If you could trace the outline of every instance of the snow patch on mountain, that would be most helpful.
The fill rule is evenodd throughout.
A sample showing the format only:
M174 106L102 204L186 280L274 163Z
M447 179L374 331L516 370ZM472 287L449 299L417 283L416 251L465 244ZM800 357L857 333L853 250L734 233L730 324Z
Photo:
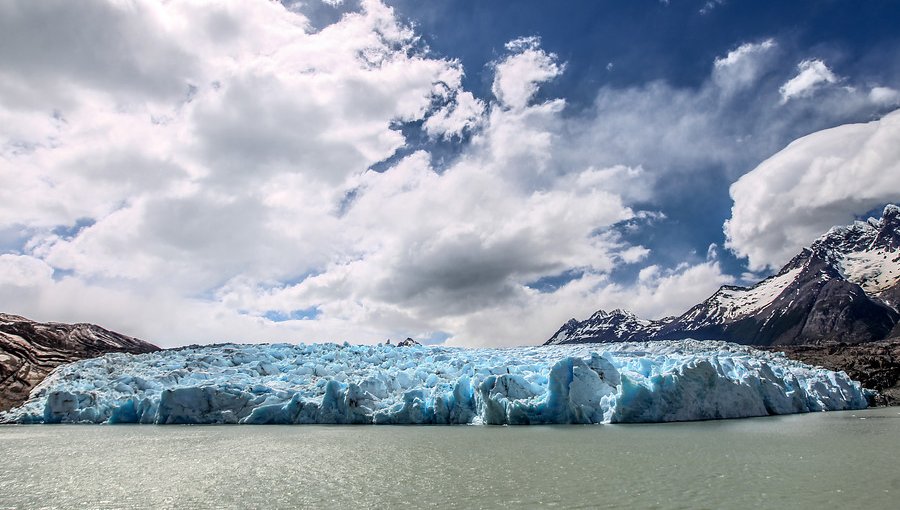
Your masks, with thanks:
M891 287L895 286L900 278L900 252L877 249L872 251L858 252L853 252L846 254L841 258L839 267L842 274L848 280L861 286L866 293L877 295Z
M710 307L715 309L714 313L706 319L710 322L722 322L748 316L764 308L769 305L784 292L787 287L795 280L803 268L795 268L767 279L749 288L727 286L722 288L708 300ZM687 320L693 318L686 315Z

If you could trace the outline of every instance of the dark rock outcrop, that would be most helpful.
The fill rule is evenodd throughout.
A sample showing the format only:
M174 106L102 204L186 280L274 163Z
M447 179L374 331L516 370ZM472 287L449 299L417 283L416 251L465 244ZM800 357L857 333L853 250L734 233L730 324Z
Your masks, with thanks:
M878 394L874 403L880 405L900 405L900 337L884 340L862 344L831 343L816 345L772 346L763 348L772 351L782 351L790 358L832 370L843 371L866 388L876 390Z
M31 389L46 377L57 366L82 359L96 357L110 352L145 353L160 350L156 346L134 338L118 334L95 325L83 324L40 323L19 316L0 313L0 411L7 410L25 401Z

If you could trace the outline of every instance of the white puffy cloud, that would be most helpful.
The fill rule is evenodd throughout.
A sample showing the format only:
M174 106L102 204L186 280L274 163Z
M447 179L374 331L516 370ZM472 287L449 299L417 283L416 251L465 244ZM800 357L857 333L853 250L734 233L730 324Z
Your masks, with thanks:
M524 37L512 41L506 44L506 49L513 54L495 64L495 75L492 87L493 93L501 104L513 109L520 109L525 107L538 90L538 84L554 78L563 72L564 66L558 63L556 55L544 52L540 47L540 39L536 37Z
M450 343L473 345L511 345L541 341L555 329L558 316L565 315L562 296L572 290L543 294L528 287L532 281L577 267L591 274L606 274L620 263L638 263L646 249L625 244L603 230L635 215L619 195L606 189L615 177L641 173L622 167L606 169L590 168L560 176L549 168L558 141L554 135L564 103L559 100L510 110L494 103L464 156L439 174L431 168L427 153L416 152L383 173L368 172L357 180L356 196L339 223L353 252L342 261L333 261L323 272L298 283L267 288L244 281L231 284L221 297L257 314L270 309L285 312L319 305L326 315L384 328L451 332ZM567 307L583 297L583 291L565 302ZM584 288L589 277L567 288ZM545 307L552 299L559 306Z
M851 78L838 78L843 86L824 87L821 82L806 92L820 89L815 101L794 100L782 105L781 86L795 75L794 70L783 69L779 57L789 49L771 38L743 43L712 61L708 78L695 87L677 87L661 80L631 87L601 86L591 108L571 116L559 132L565 147L553 157L558 167L582 167L588 164L604 168L620 165L641 170L640 186L629 186L657 199L664 194L691 194L693 186L704 186L717 181L732 182L793 140L812 132L845 123L876 118L893 109L891 86L883 84L874 87ZM617 193L629 193L617 187Z
M631 308L643 317L656 318L681 315L691 307L712 295L721 285L734 283L734 279L728 275L724 274L718 262L714 260L710 260L694 265L682 264L673 269L667 270L654 265L648 266L641 271L636 289L629 289L630 297L625 297L624 301L629 303Z
M450 139L461 136L463 132L477 127L481 122L485 106L484 102L478 99L469 91L464 91L457 94L456 98L428 117L423 126L425 130L430 136Z
M197 56L173 40L187 27L178 27L176 19L167 13L165 8L150 2L90 2L82 4L58 0L50 0L43 2L4 1L0 8L0 59L5 63L0 70L0 93L5 98L3 105L23 109L51 107L66 110L77 104L84 89L115 89L122 99L141 100L173 100L184 94L188 82L197 77L195 73L199 64ZM215 29L212 23L203 23L197 27L201 31Z
M900 91L897 90L890 87L876 86L871 89L869 93L869 97L871 101L877 104L888 106L895 106L900 105Z
M832 72L822 60L816 59L802 60L798 65L798 74L786 82L780 87L781 101L783 103L795 98L807 97L813 94L815 90L824 84L832 84L839 81L839 77Z
M714 260L671 268L655 265L649 249L617 233L648 218L662 218L660 211L642 211L675 176L721 167L733 174L780 143L795 117L824 123L888 103L888 91L861 93L808 110L736 120L732 98L775 104L770 41L743 45L713 64L709 80L697 89L680 89L660 82L634 88L601 88L592 109L570 113L565 99L537 98L540 85L562 74L565 67L534 38L515 39L490 67L494 98L480 98L462 87L463 70L459 62L430 54L411 27L399 21L390 8L375 0L348 7L336 22L313 29L301 4L290 9L269 1L90 2L73 9L69 2L22 2L0 6L0 191L0 233L9 237L0 256L0 309L47 320L91 321L168 346L192 342L290 340L379 341L389 337L448 337L452 344L507 345L542 342L568 317L588 315L598 308L630 307L647 317L679 313L729 279ZM423 149L413 153L401 127L419 126L434 143L459 143L455 159L445 161ZM634 272L647 265L634 283L613 277L624 265ZM37 46L33 35L49 24L58 28Z
M773 51L777 46L774 40L770 38L758 43L743 43L723 57L714 60L713 79L718 86L722 88L725 93L730 94L750 86L756 81L769 64Z
M833 225L844 224L882 204L900 200L900 109L877 120L861 124L849 124L817 132L795 141L742 177L731 186L730 192L734 202L731 217L725 225L728 247L737 254L748 258L751 269L777 268Z
M417 46L417 36L384 5L374 0L314 33L301 13L270 2L176 2L161 4L147 1L129 8L117 2L88 4L80 15L104 20L95 32L59 34L33 61L18 60L3 69L1 93L10 98L29 86L30 102L1 102L0 113L2 142L0 228L26 231L27 244L0 259L4 291L0 296L0 307L44 319L93 321L165 344L228 340L332 340L377 341L389 336L449 332L457 343L524 343L520 328L480 330L483 320L500 325L525 314L538 331L552 332L557 318L534 310L553 298L527 287L531 281L577 268L587 274L605 275L618 264L641 262L648 250L622 241L608 228L634 216L620 182L641 178L641 168L583 165L561 172L554 164L565 101L553 100L530 105L539 83L562 73L562 66L533 39L516 39L495 66L497 102L488 104L461 88L462 70L456 61L434 58ZM368 168L394 155L406 142L396 123L419 122L430 136L451 139L471 133L469 145L456 162L437 172L427 152L414 152L377 173ZM138 40L151 32L159 48L138 48L149 66L124 75L85 55L105 40ZM2 36L21 47L39 22L56 14L44 5L21 2L5 6L12 20ZM70 80L72 86L60 89L47 76Z
M267 280L289 279L322 267L348 249L350 240L341 238L338 211L350 188L369 166L392 155L406 141L393 124L425 119L434 105L445 106L438 89L470 110L467 93L460 90L461 68L453 61L431 58L414 49L417 36L378 1L362 2L362 9L313 34L304 16L272 2L92 2L76 8L67 2L22 2L3 3L0 35L5 64L0 72L0 177L7 184L0 189L0 228L25 231L30 238L22 250L46 266L73 275L64 285L72 288L74 280L98 293L128 294L134 301L148 293L188 304L238 276ZM44 306L8 296L1 305L40 312ZM98 299L90 317L109 319ZM42 292L51 293L64 282L49 279ZM59 234L78 222L88 225L75 233ZM168 336L186 339L184 329ZM36 45L33 38L41 32L47 35Z

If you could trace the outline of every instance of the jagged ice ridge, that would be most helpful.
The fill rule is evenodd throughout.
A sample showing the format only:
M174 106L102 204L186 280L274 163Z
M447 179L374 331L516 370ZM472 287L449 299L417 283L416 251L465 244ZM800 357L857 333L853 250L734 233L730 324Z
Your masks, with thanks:
M220 423L271 424L323 423L332 424L523 424L656 422L732 418L829 410L866 408L866 392L844 373L814 368L775 354L725 342L684 340L666 342L483 349L414 346L410 347L321 344L226 345L186 348L139 355L113 354L60 366L33 391L27 403L0 416L0 421L23 423L123 423L194 424Z

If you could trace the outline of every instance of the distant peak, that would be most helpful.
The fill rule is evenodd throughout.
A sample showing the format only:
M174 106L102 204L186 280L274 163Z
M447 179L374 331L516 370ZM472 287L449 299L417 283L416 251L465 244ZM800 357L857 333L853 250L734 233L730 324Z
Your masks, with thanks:
M885 206L882 214L881 223L882 228L887 226L891 226L895 228L900 225L900 206L893 204L889 204Z
M605 318L611 315L611 313L606 311L607 310L600 309L590 316L589 320L595 320Z
M627 310L620 308L616 308L610 311L602 310L604 309L599 310L592 315L589 320L597 320L610 318L615 317L633 318L636 317L635 314Z
M881 218L872 217L864 221L856 221L850 225L832 227L811 245L812 252L817 256L826 260L835 261L850 253L859 253L882 249L893 251L900 248L900 206L893 204L889 204L884 207ZM801 255L805 255L807 251L805 248ZM794 260L789 266L794 265Z
M399 342L397 344L398 347L407 347L420 346L421 344L415 340L410 337L407 337L406 339Z

